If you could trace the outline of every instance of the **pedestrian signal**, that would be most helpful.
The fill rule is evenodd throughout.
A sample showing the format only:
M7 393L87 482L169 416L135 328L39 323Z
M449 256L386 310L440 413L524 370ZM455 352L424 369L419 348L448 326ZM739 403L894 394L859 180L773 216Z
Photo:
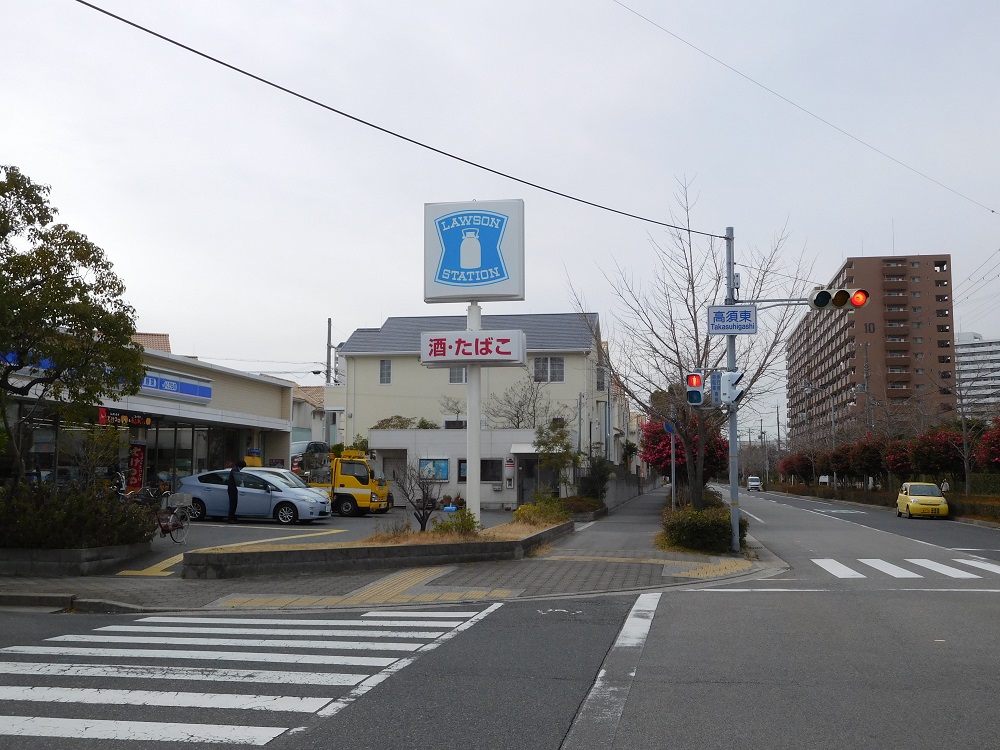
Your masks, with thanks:
M701 373L691 372L686 375L687 402L689 405L698 406L703 404L704 400L704 381Z

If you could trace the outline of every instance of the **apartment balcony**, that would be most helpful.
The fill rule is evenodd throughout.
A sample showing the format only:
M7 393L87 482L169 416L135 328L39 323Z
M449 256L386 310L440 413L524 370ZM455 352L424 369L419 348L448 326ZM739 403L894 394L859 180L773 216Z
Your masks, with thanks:
M893 367L902 366L910 367L912 358L909 353L892 355L894 354L889 353L886 358L886 364Z
M890 323L885 323L885 332L888 337L909 336L910 332L910 326L908 322L900 323L896 322Z
M897 321L908 321L911 315L911 311L909 305L899 304L895 301L891 303L887 303L883 318L886 323Z
M885 378L887 383L892 384L908 384L912 379L912 373L908 370L897 372L887 372Z
M890 277L883 277L882 288L884 291L897 290L904 290L908 288L908 282L905 276L900 278Z
M887 331L886 334L886 342L885 346L888 351L902 351L904 350L908 352L911 348L911 343L907 337L894 334Z

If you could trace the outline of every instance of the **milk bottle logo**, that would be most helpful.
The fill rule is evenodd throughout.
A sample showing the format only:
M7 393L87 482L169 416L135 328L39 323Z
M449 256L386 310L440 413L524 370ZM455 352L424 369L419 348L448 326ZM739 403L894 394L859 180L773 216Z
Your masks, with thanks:
M509 279L509 274L502 253L502 243L509 217L498 212L478 210L462 210L436 218L435 224L441 247L441 254L435 278L439 283L460 287L476 287L499 283Z

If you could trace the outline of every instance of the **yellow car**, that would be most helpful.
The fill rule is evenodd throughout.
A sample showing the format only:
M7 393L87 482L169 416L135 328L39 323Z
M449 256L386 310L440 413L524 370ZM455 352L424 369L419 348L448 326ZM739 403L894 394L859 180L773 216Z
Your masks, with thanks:
M949 512L947 501L938 487L934 483L914 482L908 482L903 484L897 496L896 505L896 514L898 518L904 514L909 518L916 516L947 517Z

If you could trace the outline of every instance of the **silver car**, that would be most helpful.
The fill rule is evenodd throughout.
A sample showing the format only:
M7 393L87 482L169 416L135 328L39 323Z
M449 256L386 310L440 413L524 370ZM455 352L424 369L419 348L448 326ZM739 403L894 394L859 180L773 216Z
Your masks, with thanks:
M331 516L331 501L319 495L311 488L292 487L278 478L256 473L257 469L251 468L237 473L238 499L237 516L248 518L272 518L282 524L291 524L297 521L308 523L314 520ZM191 495L190 517L194 520L203 520L209 517L227 517L229 505L227 481L230 469L215 470L181 478L178 491Z
M317 487L311 486L298 475L294 472L288 469L273 467L249 467L244 470L290 487L308 490L316 494L319 499L326 501L330 500L329 493Z

